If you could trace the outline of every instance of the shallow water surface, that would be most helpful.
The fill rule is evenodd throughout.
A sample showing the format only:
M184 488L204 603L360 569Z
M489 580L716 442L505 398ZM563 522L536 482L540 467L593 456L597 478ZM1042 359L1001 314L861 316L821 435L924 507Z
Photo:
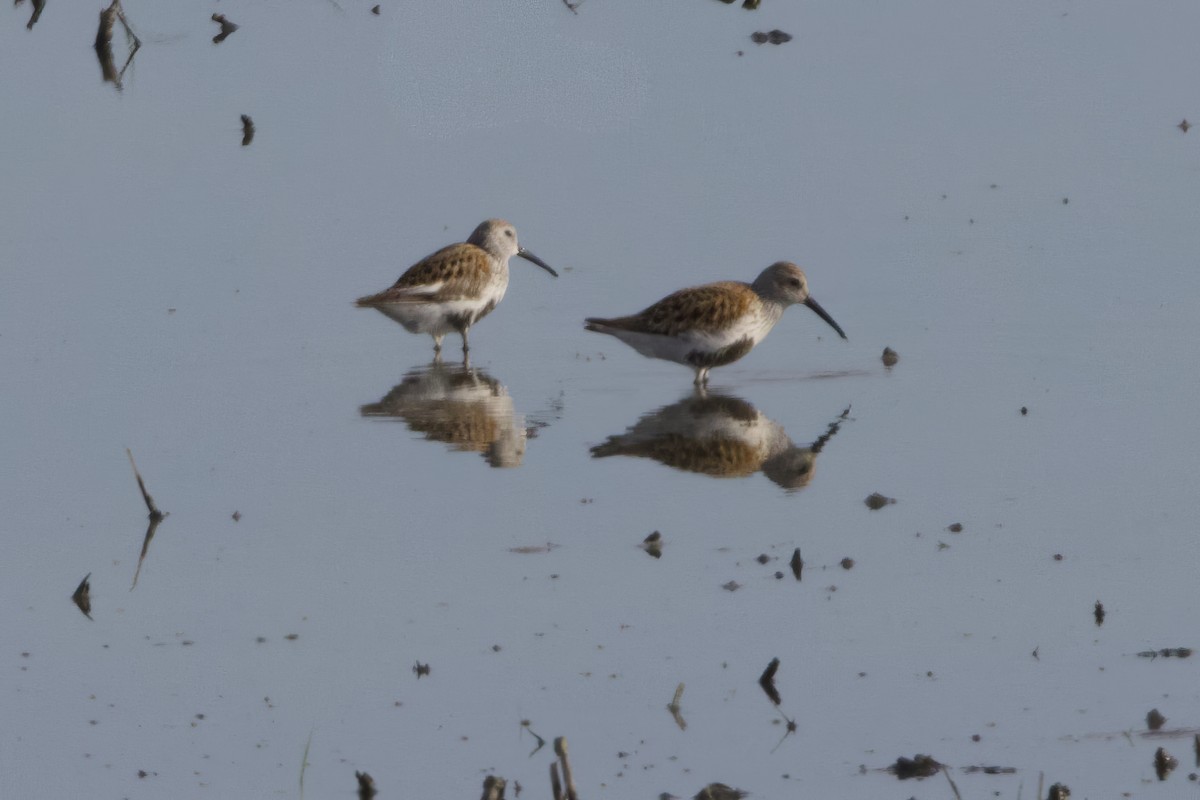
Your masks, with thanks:
M475 797L488 773L522 783L522 797L548 797L549 739L566 735L581 797L689 797L716 781L766 797L952 797L944 777L900 783L883 768L922 752L946 764L963 797L1029 797L1059 781L1079 796L1177 797L1192 768L1200 659L1138 654L1194 646L1195 514L1198 274L1196 136L1175 126L1200 114L1188 77L1198 69L1195 4L1123 9L1026 2L986 10L932 0L902 7L671 2L634 9L601 3L400 4L223 2L208 9L125 3L125 15L143 43L116 87L95 58L96 12L51 0L31 31L28 4L0 10L0 396L3 664L0 796L300 797L351 796L361 770L388 796ZM744 360L715 370L707 394L693 392L691 372L583 330L583 318L632 312L684 285L752 277L777 259L795 260L849 342L799 306ZM506 217L560 278L516 260L504 302L471 332L471 365L461 365L454 335L436 363L430 341L352 303L491 216ZM126 447L165 517L151 537ZM1152 760L1161 745L1182 765L1160 783ZM90 620L69 597L90 572ZM757 683L775 657L778 708ZM794 40L758 46L750 34L779 28ZM218 45L214 10L241 26ZM1151 708L1166 716L1165 734L1146 731ZM254 119L255 139L243 147L242 113ZM897 501L869 510L872 492ZM657 530L660 558L642 545Z

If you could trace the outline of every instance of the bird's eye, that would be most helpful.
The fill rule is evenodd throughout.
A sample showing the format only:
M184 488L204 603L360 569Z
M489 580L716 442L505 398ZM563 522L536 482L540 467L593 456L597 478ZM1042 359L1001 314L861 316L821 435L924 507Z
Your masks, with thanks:
M801 281L797 278L788 278L788 283L791 287L799 289L801 285Z
M514 233L512 229L505 229L504 233L508 237L513 239Z

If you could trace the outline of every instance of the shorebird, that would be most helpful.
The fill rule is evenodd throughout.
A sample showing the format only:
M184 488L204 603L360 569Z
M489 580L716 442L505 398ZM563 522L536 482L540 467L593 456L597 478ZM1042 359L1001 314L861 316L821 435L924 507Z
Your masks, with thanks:
M356 300L357 307L374 308L404 326L409 332L430 334L435 342L435 354L440 354L443 336L453 331L462 335L464 356L469 352L468 332L471 327L494 309L504 296L509 282L508 262L514 254L530 261L557 277L557 272L532 253L520 246L513 226L504 220L491 219L479 224L465 242L447 246L415 263L388 290Z
M810 296L805 273L793 263L780 261L765 269L752 283L723 281L677 291L637 314L610 319L586 318L585 329L614 336L647 357L663 359L690 366L695 370L695 386L705 386L712 368L729 364L743 357L769 333L787 307L794 304L804 304L834 328L843 339L847 338L840 325Z

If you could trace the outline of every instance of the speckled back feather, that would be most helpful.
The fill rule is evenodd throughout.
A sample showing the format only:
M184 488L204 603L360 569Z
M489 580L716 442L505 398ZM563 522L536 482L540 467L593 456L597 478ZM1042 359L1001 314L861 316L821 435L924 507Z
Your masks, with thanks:
M588 320L614 329L671 336L690 330L710 332L729 327L761 301L749 284L733 281L723 281L677 291L637 314L613 319L592 319Z

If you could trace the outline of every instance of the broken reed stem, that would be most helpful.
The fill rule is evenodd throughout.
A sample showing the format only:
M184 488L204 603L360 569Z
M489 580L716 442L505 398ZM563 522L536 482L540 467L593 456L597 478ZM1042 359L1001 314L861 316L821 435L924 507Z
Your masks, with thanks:
M550 767L550 775L553 800L564 800L558 770L558 762L551 762Z
M134 43L133 49L140 48L141 44L140 40L132 30L127 21L120 4L120 0L113 0L112 6L116 9L115 13L117 18L121 23L126 34Z
M956 800L962 800L962 797L955 783L949 773L949 767L943 765L941 770L946 777L953 791Z
M116 15L117 2L115 1L109 8L100 10L100 22L94 46L102 66L103 80L110 82L116 82L118 76L113 59L111 44L112 33Z
M136 480L145 502L148 508L151 520L161 520L166 516L156 506L152 498L148 493L141 475L137 468L130 449L128 447L126 451L134 472Z
M565 737L556 737L554 744L555 751L561 762L563 780L566 790L566 800L578 800L569 761L567 746L567 742Z

